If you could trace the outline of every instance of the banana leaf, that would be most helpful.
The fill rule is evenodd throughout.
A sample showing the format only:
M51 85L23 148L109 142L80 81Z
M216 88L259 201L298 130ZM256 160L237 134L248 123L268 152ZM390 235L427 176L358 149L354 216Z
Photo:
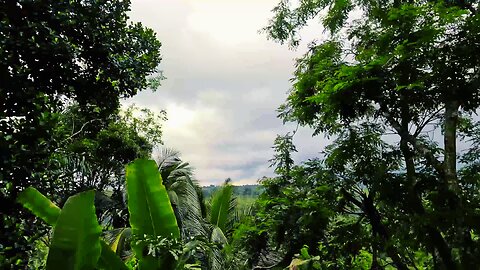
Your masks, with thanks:
M98 222L95 214L94 199L94 191L86 191L70 197L65 204L57 220L54 228L52 242L49 248L46 267L47 270L67 269L80 270L95 269L102 251L100 240L101 228Z
M62 210L36 189L32 187L29 187L19 194L17 201L30 211L35 215L53 227L56 225L57 220ZM111 270L129 270L121 260L102 239L101 242L102 251L97 265L100 269Z
M165 238L178 239L180 234L176 219L169 198L167 191L163 184L155 162L151 160L147 160L139 159L127 166L126 173L126 180L128 200L128 207L130 215L130 224L133 236L132 247L139 261L139 270L146 269L150 270L157 269L164 269L163 258L155 258L147 253L148 248L144 241L138 241L147 236L153 238L163 237Z
M20 193L16 201L23 205L23 207L31 211L34 215L43 220L48 224L52 226L55 226L57 219L60 215L61 209L36 189L30 186Z

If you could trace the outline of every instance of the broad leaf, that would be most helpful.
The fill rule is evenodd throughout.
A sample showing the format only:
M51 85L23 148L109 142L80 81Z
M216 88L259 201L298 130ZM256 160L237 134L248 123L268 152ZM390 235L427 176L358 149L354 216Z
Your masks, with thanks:
M101 241L101 249L102 247L101 255L98 261L97 265L100 269L111 270L128 270L128 268L117 255L114 251L111 250L110 246L108 246L108 244L103 241Z
M101 228L98 223L95 213L94 200L94 191L86 191L78 194L69 198L63 208L58 218L54 229L52 241L47 260L47 270L64 269L95 269L96 265L101 253L101 249L100 238Z
M125 247L126 239L130 237L131 233L131 232L130 228L121 228L123 229L119 229L113 240L110 245L110 247L117 255L121 257L123 251L124 252L125 251Z
M29 187L19 194L17 201L30 211L36 216L43 220L48 224L54 226L61 211L62 210L36 189L32 187Z
M180 234L176 219L165 187L163 184L155 162L151 160L142 160L140 159L127 166L126 173L126 178L128 201L128 207L130 215L130 223L133 235L137 240L142 239L146 236L153 237L179 238ZM132 245L136 255L139 259L140 269L158 269L162 263L151 256L144 256L146 249L145 244L140 241L133 240Z
M19 194L17 201L20 203L38 217L45 221L48 224L54 227L61 212L61 209L36 189L32 187L29 187ZM102 239L101 244L102 248L101 255L97 265L100 269L113 270L125 270L129 269L126 266L116 254L110 248Z

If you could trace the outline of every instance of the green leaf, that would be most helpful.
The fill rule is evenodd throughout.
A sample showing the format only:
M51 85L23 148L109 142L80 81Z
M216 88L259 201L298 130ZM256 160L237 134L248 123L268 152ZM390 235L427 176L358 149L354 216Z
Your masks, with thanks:
M168 194L157 169L156 163L152 160L147 160L139 159L127 166L126 173L126 180L128 200L128 207L130 215L130 223L134 239L143 239L145 235L149 236L170 238L174 239L180 237L180 233L172 206L171 206ZM132 246L139 260L140 269L159 269L161 263L151 256L144 256L144 251L146 247L144 241L137 241L133 240Z
M35 215L43 220L48 224L54 227L61 212L61 209L36 189L32 187L29 187L19 194L17 201L22 204L25 208L29 209ZM114 253L106 243L102 240L101 240L102 250L100 258L97 265L100 269L113 270L126 270L128 269L118 256Z
M303 259L309 259L310 257L309 253L308 252L308 246L305 245L301 250L300 253Z
M101 241L101 247L102 249L100 257L98 261L97 265L100 269L111 270L128 270L128 268L109 246L103 241Z
M126 174L127 182L128 206L130 217L130 224L134 235L142 235L161 236L169 238L179 238L180 234L176 219L169 198L168 194L157 169L156 163L152 160L144 160L140 159L127 166Z
M20 203L27 209L31 211L34 215L40 218L50 225L54 226L60 214L61 209L36 189L32 187L28 187L28 188L21 192L16 200Z
M210 223L216 226L221 229L223 233L227 232L228 221L232 218L233 212L233 186L228 184L224 186L213 195L211 203L210 219Z
M210 239L212 243L224 245L228 244L228 241L223 232L219 227L214 227Z
M94 199L94 191L85 191L69 198L63 208L58 218L54 229L52 241L47 260L47 270L66 269L80 269L84 270L91 269L95 269L101 253L100 235L101 229L95 214Z
M124 249L126 239L131 233L131 232L130 228L123 228L123 230L122 228L116 237L115 237L114 241L110 244L110 248L119 256L121 256L121 254Z

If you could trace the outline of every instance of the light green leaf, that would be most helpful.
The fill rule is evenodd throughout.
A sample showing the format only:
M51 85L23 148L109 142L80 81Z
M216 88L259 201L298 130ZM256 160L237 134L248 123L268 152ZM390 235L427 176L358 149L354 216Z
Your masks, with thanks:
M119 233L116 236L114 240L110 245L110 248L119 256L121 256L122 250L123 252L126 239L131 233L131 232L130 228L122 228L124 229L120 229Z
M101 253L100 235L101 229L95 214L94 199L94 191L86 191L78 194L69 198L63 208L58 218L54 229L52 241L47 260L47 270L66 269L83 269L81 270L95 269L96 265Z
M227 226L229 221L234 213L233 186L228 184L224 186L213 195L211 203L210 218L210 223L218 227L225 233L228 229Z
M18 202L22 204L25 208L29 210L36 216L40 218L50 225L54 226L61 211L62 210L36 189L31 186L20 193L17 199Z
M29 187L19 194L17 201L20 203L38 217L45 221L48 224L54 227L61 212L61 209L37 190L33 187ZM126 270L128 269L118 256L114 253L106 243L102 239L101 243L102 247L101 255L97 265L100 269L113 270Z
M101 241L101 245L102 249L100 258L98 261L97 265L100 269L111 270L128 270L128 268L109 246L103 241Z
M170 202L168 194L157 169L156 163L152 160L145 160L139 159L127 166L126 173L126 180L128 199L128 207L130 215L130 224L134 238L141 239L146 235L156 237L175 238L179 238L180 234L176 219ZM133 241L132 246L139 260L140 269L156 269L161 266L161 262L149 256L144 256L145 244L141 241Z

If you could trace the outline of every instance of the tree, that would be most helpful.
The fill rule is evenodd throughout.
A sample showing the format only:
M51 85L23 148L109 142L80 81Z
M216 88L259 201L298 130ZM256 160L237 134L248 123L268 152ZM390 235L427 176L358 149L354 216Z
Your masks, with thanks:
M156 38L154 32L138 23L127 22L130 1L0 1L0 79L1 83L0 88L0 153L1 226L4 231L0 239L2 247L2 257L6 258L8 267L18 263L20 268L24 263L27 249L24 236L30 236L36 232L30 226L38 222L20 222L26 217L24 212L20 212L13 199L26 186L34 185L49 195L51 184L49 179L43 176L51 155L59 145L58 141L52 140L61 107L72 100L76 101L82 114L86 116L87 122L97 118L105 119L117 111L120 98L133 96L148 85L147 76L154 73L160 61L160 43Z
M252 196L252 188L250 186L247 186L243 187L243 190L242 195L245 196Z
M170 200L177 218L182 235L184 239L197 236L206 236L207 234L205 227L205 223L203 219L206 215L202 191L193 175L193 169L188 163L181 160L179 152L169 148L160 148L155 158L158 168L169 194Z
M380 166L364 176L372 184L368 194L361 192L351 197L349 202L365 208L364 203L373 200L371 204L388 206L383 213L374 208L368 217L372 227L386 242L386 252L397 268L406 269L407 265L415 266L415 262L411 261L390 243L396 238L397 244L419 249L422 245L433 259L433 267L452 269L475 267L480 245L473 235L477 234L473 220L479 217L472 211L478 206L470 195L470 189L477 190L478 182L468 179L478 173L462 175L457 172L457 139L459 134L468 136L473 130L464 124L479 107L479 75L480 59L475 53L479 48L479 16L475 4L468 1L343 1L300 1L299 6L293 9L287 1L282 1L274 10L274 16L265 30L271 38L295 46L300 42L298 32L310 19L318 17L322 10L327 10L321 21L326 30L325 41L313 43L304 57L298 60L292 89L285 104L280 108L280 116L285 120L311 126L319 133L331 136L344 136L359 139L356 135L368 136L369 131L364 129L368 125L377 125L373 130L378 139L376 144L387 144L393 146L384 154L400 156L381 166L392 168L401 160L401 165L396 173L387 169L386 177L376 178L374 173L385 172ZM405 243L410 231L374 228L377 219L385 215L394 224L410 226L417 240L412 243ZM363 147L349 140L337 141L344 154ZM388 185L397 185L401 197L386 198ZM429 128L441 129L442 147L430 135ZM370 163L370 153L357 156L358 161ZM358 166L347 179L366 171ZM361 13L360 19L350 19L353 13ZM396 136L387 138L388 133ZM358 201L363 195L365 200Z
M288 133L283 136L279 135L275 138L274 145L274 149L275 153L273 159L269 160L270 164L270 167L275 167L275 173L279 175L283 175L284 179L288 180L289 175L292 165L293 167L294 162L292 157L292 153L297 151L295 146L293 143L293 136Z
M128 222L128 213L124 200L124 183L125 165L138 158L149 158L157 145L162 143L162 123L165 119L165 112L155 113L148 109L141 109L133 105L126 108L104 120L96 119L89 121L80 113L77 105L70 105L60 116L55 134L56 140L62 142L50 159L49 174L50 178L56 179L54 187L52 198L62 206L69 196L85 190L93 189L97 190L96 197L97 214L104 226L117 228L125 227Z
M198 260L202 262L202 269L225 269L225 260L223 252L224 247L228 244L233 228L235 222L236 198L233 193L233 187L229 184L231 180L228 178L223 186L214 191L209 201L204 201L203 192L193 175L193 168L187 163L182 161L180 157L180 153L172 149L166 148L161 148L155 159L159 170L169 195L170 201L177 219L183 241L188 242L194 239L200 243L202 248L195 256Z

